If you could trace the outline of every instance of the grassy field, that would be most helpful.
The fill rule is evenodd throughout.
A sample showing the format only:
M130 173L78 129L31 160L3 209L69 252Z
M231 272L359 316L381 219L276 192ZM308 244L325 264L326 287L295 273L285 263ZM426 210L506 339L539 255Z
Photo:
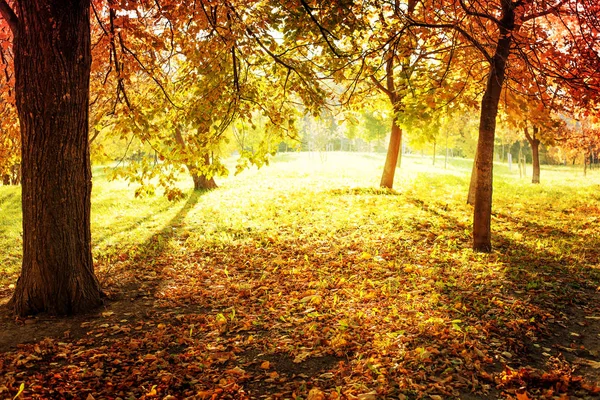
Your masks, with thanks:
M352 215L365 209L382 214L377 218L397 218L398 211L390 213L388 208L407 198L438 206L450 207L463 224L468 225L471 217L469 208L464 205L472 160L451 158L445 170L443 157L433 167L431 157L405 156L402 168L396 171L395 193L403 198L389 202L389 197L383 195L384 205L377 202L378 186L384 158L383 154L321 153L288 153L278 155L270 167L245 171L241 175L218 179L221 190L201 195L193 194L182 202L170 202L160 196L135 199L132 188L122 181L106 181L104 167L94 168L92 227L95 256L97 260L109 260L116 255L148 250L144 246L155 235L166 235L162 229L181 224L200 244L235 240L239 236L254 236L258 233L281 234L280 229L289 230L291 225L301 226L301 230L310 233L361 222L361 216ZM542 166L542 185L530 185L530 177L520 178L515 165L510 172L506 164L496 164L495 169L494 209L496 214L523 214L537 213L550 224L563 223L543 217L548 209L558 211L595 204L599 195L600 172L591 170L585 178L580 168L557 166ZM20 188L0 185L0 257L3 261L0 271L0 288L7 286L16 279L21 257L21 231ZM364 195L356 198L372 200L355 202L352 193ZM191 187L183 176L181 188ZM248 228L255 230L253 235L247 233ZM358 211L351 206L363 206ZM501 226L496 226L496 231L502 231ZM411 207L409 202L401 207ZM346 190L346 196L340 196Z
M218 180L220 189L205 193L192 193L183 201L172 203L160 197L135 199L134 189L121 182L106 182L101 168L95 168L92 219L93 250L99 277L111 298L141 301L152 321L136 334L136 327L123 328L125 333L111 339L107 326L128 326L127 309L116 308L89 326L88 335L105 338L103 350L126 357L143 357L168 348L178 361L159 368L189 371L191 357L202 365L202 379L164 378L143 369L144 380L131 381L131 370L115 366L106 389L108 377L96 376L93 384L82 378L74 393L146 396L153 390L160 395L244 398L269 397L321 399L330 398L506 398L600 392L593 378L594 364L584 363L600 350L598 291L600 283L600 172L564 167L543 167L539 186L530 184L531 175L522 179L502 163L495 166L493 229L493 254L474 254L470 249L471 208L465 204L471 160L452 159L445 170L442 158L432 167L430 158L405 156L393 191L378 189L384 155L340 153L314 154L279 154L269 167ZM0 187L0 252L1 256L0 287L6 296L17 278L20 254L19 192L16 188ZM68 362L77 366L83 351L92 351L92 344L73 343L82 350ZM25 378L12 375L8 392ZM62 368L46 364L39 369L53 373ZM60 351L48 344L48 354ZM134 342L137 350L123 350ZM44 380L42 386L59 387Z

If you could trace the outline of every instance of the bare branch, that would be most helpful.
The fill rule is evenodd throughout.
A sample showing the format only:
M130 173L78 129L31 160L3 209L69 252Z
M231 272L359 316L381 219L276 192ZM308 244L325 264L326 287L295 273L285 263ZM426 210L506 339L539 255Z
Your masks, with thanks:
M336 39L338 38L334 35L319 22L312 13L312 8L307 4L305 0L301 0L301 4L308 14L310 18L316 25L321 33L322 36L326 42L331 51L338 57L343 57L343 55L339 53L337 48L330 42L330 37Z
M463 9L467 15L474 16L486 19L491 21L495 23L496 25L500 26L501 22L493 16L485 13L478 12L467 6L464 2L464 0L460 0L460 4Z
M455 30L459 33L478 50L486 59L490 64L493 63L492 57L487 51L483 45L461 27L455 24L447 23L441 24L423 23L425 22L410 21L409 24L411 26L416 26L428 28L451 29Z
M523 17L522 20L524 22L538 18L551 14L552 14L559 11L559 10L563 5L567 3L567 0L562 0L554 6L546 10L531 14Z

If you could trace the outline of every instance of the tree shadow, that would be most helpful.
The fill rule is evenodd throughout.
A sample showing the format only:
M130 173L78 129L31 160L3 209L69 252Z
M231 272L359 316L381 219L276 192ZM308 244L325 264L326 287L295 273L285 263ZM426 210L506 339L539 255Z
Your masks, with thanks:
M154 211L154 214L148 214L141 218L133 222L125 228L119 229L119 233L126 233L131 232L138 228L145 223L151 220L155 214L160 214L172 207L172 204L167 204L159 209ZM101 246L103 241L104 241L111 236L111 232L107 229L105 229L105 234L97 236L93 235L93 246Z
M117 298L127 297L134 298L140 297L151 298L164 280L163 271L168 265L160 264L155 262L167 251L171 241L178 237L180 229L185 225L184 221L189 212L195 207L199 200L207 191L195 190L189 196L185 203L174 217L158 231L148 238L145 243L135 246L136 250L135 254L126 264L122 270L114 271L109 267L99 273L99 279L110 287L118 290Z

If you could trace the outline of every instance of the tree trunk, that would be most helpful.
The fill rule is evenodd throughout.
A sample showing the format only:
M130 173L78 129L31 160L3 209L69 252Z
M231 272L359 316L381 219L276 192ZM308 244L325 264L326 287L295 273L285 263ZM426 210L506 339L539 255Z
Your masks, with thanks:
M384 188L393 188L393 186L395 171L399 156L402 140L402 130L397 124L396 118L393 118L391 132L383 174L381 179L380 186Z
M477 170L475 196L473 231L473 250L483 252L491 252L491 223L493 180L493 163L494 141L499 100L505 76L506 64L510 51L511 39L512 37L510 33L514 28L515 15L513 2L509 0L502 0L502 18L500 22L500 28L499 37L491 65L486 87L482 101L476 163Z
M525 136L529 143L531 147L532 151L532 160L533 168L532 179L532 183L540 183L540 172L539 153L539 149L540 141L538 138L538 128L535 126L533 126L533 135L530 135L528 129L527 124L524 129Z
M445 152L444 165L444 169L447 169L448 155L448 130L446 130L445 147Z
M435 165L436 159L436 148L437 144L435 141L433 144L433 156L432 165Z
M11 176L8 174L4 174L2 178L3 185L7 185L6 186L11 184Z
M206 174L200 173L199 174L198 170L191 166L188 166L188 170L189 170L193 180L194 184L194 190L210 190L215 189L218 187L212 176L209 179ZM204 164L206 167L210 166L211 160L210 162L210 157L207 153L204 157Z
M11 172L12 174L10 183L13 185L19 185L21 182L21 164L16 164L11 167Z
M525 174L523 160L522 144L521 141L519 147L518 159L519 173L521 179L524 175Z
M23 267L11 302L16 314L21 316L41 312L56 314L68 314L87 311L101 305L102 292L94 272L91 249L90 211L92 186L88 134L89 81L91 60L89 0L56 1L44 0L21 0L15 3L18 20L14 28L14 58L16 82L16 100L20 121L22 146Z

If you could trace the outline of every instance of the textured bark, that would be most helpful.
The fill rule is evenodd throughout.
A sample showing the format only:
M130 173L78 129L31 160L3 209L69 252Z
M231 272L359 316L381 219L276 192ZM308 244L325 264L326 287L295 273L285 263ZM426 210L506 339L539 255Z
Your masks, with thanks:
M91 62L89 0L58 1L42 0L21 0L15 3L18 20L14 41L16 85L16 99L21 128L22 150L23 265L11 303L17 316L43 312L54 314L68 314L87 311L101 304L102 293L94 272L91 250L90 214L91 202L91 173L88 140L88 114L90 66Z
M500 34L492 61L484 95L482 101L476 163L477 174L476 179L473 232L473 250L483 252L488 252L492 251L491 240L491 224L493 177L493 161L494 141L499 101L506 71L506 61L510 52L511 41L512 37L510 33L514 28L515 16L514 10L515 4L510 0L502 0L502 18L500 22Z

